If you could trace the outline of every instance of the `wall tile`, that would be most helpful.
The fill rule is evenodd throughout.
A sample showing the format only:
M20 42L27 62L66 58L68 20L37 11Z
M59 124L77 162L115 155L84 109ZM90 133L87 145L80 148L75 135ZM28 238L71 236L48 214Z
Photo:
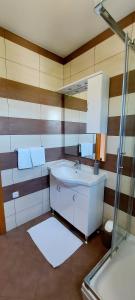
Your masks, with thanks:
M2 37L0 37L0 56L1 58L5 58L5 47L4 38Z
M2 185L3 187L9 185L13 184L13 180L12 169L8 169L6 170L2 170L1 173Z
M42 72L40 72L40 87L46 89L54 91L56 91L61 87L63 86L63 80L61 79L57 79L59 78L54 77Z
M63 68L63 73L64 81L69 78L70 78L70 74L71 76L70 71L70 61L69 63L65 64Z
M124 44L118 36L114 35L104 41L98 44L95 48L95 64L96 64L111 57L116 55L121 52L124 51Z
M121 108L122 100L122 96L117 96L119 97L113 97L109 99L109 116L120 116L121 114ZM126 106L126 115L132 115L135 110L135 93L132 93L127 95Z
M40 177L41 177L41 166L37 167L35 167L31 169L20 170L15 168L13 170L13 182L16 183L25 181Z
M78 110L66 109L64 110L65 118L64 116L65 121L74 122L80 122L80 112Z
M5 216L6 218L10 216L15 214L15 205L14 200L9 201L4 203L4 208Z
M39 216L43 213L42 203L39 204L28 209L26 209L18 213L17 212L16 219L17 226L21 226L20 225L25 223Z
M64 146L64 135L62 135L56 134L58 135L43 135L41 136L42 146L44 146L46 148L60 147Z
M41 140L40 135L12 135L11 138L11 151L13 151L19 148L23 148L36 147L40 147L41 145Z
M61 121L64 120L64 112L63 108L59 107L52 106L46 105L41 105L41 119L46 120L57 120Z
M130 182L131 184L130 179L131 181L130 177L123 175L121 177L121 186L120 190L122 194L123 193L127 195L130 195ZM106 186L114 190L115 190L116 184L116 178L117 174L109 171L106 171L107 175L107 177Z
M7 118L8 114L8 100L4 98L0 98L0 116L6 116Z
M77 134L68 134L70 135L66 134L65 135L65 146L67 146L78 145L79 141L79 135Z
M121 53L105 60L100 63L96 64L95 67L95 72L98 72L102 70L103 71L110 77L112 77L119 74L123 73L124 67L124 52L121 52Z
M49 194L49 188L45 189L43 191L43 213L45 213L49 211L50 211L50 207Z
M117 152L119 144L119 136L107 136L107 153L112 154L117 154ZM134 142L134 137L125 137L124 142L123 152L125 152L125 155L131 157L133 156Z
M71 83L78 80L82 79L82 78L90 75L94 73L95 72L94 67L93 65L92 67L90 67L86 69L71 76L71 80L70 81Z
M5 59L1 58L0 59L0 77L5 78L6 78L6 70L5 63Z
M52 76L56 77L60 79L63 79L63 65L43 56L40 55L40 71Z
M8 135L0 135L0 153L9 152L10 152L10 136Z
M16 81L27 84L35 86L39 86L39 71L36 70L25 66L23 65L18 64L7 60L6 62L7 68L7 79L13 80Z
M89 68L94 65L94 48L91 49L83 54L76 58L71 61L71 76L73 76L73 75L78 73L84 70Z
M5 219L6 223L6 230L9 231L16 227L16 222L15 215L11 215L13 216L10 216Z
M15 199L15 207L16 213L21 212L21 211L26 210L33 207L33 206L40 205L38 204L42 203L43 198L42 195L42 189L41 191L35 192L31 194L29 194L25 196Z
M9 107L9 117L24 118L36 119L40 119L40 104L32 103L16 100L9 99L8 101Z
M5 40L6 46L6 59L10 60L19 64L25 65L31 68L33 68L39 70L39 54L38 54L35 52L21 46L8 40Z
M87 112L80 111L79 113L80 117L80 122L82 123L86 123L87 117Z

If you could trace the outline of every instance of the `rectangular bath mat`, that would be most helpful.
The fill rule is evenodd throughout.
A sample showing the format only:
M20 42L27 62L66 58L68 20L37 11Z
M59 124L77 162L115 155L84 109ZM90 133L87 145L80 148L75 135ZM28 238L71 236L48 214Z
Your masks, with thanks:
M54 217L50 217L50 218L30 228L28 231L32 239L41 252L47 260L54 268L59 266L60 265L65 261L83 244L81 240L78 238L56 219Z

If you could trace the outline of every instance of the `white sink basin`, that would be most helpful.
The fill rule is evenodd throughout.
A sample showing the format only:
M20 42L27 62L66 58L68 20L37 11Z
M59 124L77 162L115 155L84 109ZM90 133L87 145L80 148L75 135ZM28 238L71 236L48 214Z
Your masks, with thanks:
M75 169L75 167L71 166L66 166L62 165L60 166L56 166L52 168L51 169L51 174L60 181L68 185L82 185L91 186L96 185L100 182L105 180L106 177L105 174L101 173L99 175L95 175L91 172L93 171L88 171L88 172L82 169Z

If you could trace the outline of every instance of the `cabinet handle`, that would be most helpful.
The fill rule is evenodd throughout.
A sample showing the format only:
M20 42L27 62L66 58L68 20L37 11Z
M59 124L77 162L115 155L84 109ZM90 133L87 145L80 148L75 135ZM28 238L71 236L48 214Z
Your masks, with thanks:
M73 197L73 201L77 200L75 198L76 195L74 193Z

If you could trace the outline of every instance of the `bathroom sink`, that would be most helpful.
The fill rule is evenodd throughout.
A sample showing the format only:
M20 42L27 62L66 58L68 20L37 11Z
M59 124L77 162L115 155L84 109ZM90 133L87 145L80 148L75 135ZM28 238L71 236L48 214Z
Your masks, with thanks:
M76 169L75 167L71 166L57 166L52 168L51 169L51 173L55 178L64 183L67 185L80 185L91 186L96 185L100 182L104 180L105 180L106 177L105 174L101 173L99 175L95 175L91 172L93 171L88 171L88 172L82 169Z

